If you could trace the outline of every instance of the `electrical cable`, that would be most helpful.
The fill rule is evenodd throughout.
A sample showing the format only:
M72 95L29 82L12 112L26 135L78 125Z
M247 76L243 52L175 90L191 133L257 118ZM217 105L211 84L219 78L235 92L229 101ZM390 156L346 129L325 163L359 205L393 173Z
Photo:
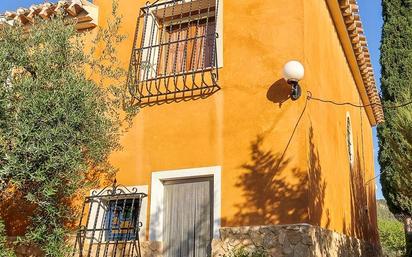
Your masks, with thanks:
M288 142L285 147L281 156L279 159L275 168L275 170L279 170L280 165L281 165L287 151L292 141L302 119L307 109L309 98L309 94L306 98L305 104L294 126L294 128L289 138ZM268 184L267 184L264 189L265 191L269 184Z
M385 105L377 103L373 103L366 105L360 105L348 102L337 102L335 101L318 98L313 96L311 91L307 91L308 95L308 100L313 100L321 102L335 105L340 106L344 106L346 105L358 108L363 108L367 107L380 106L383 108L388 109L395 109L404 107L410 105L412 105L412 101L411 101L396 105Z
M282 154L280 160L279 158L279 163L278 165L279 167L288 149L295 134L298 127L303 116L306 111L309 99L309 94L308 95L306 98L305 104L299 117L296 123L295 124L294 128L286 146ZM307 92L309 93L309 91Z
M380 176L386 172L387 171L384 171L380 173L371 179L370 179L366 182L364 184L365 186L369 184L371 181L375 180L380 177Z
M280 158L278 163L277 168L278 169L289 147L298 127L303 116L306 111L309 100L313 100L321 102L335 105L340 106L345 106L345 105L354 107L358 108L362 108L374 106L380 106L387 109L394 109L401 108L407 106L412 105L412 101L411 101L396 105L386 106L382 104L374 103L366 105L361 105L348 102L337 102L330 100L323 99L315 97L313 97L313 95L311 91L307 91L307 95L304 107L296 123L286 146ZM386 172L383 172L371 179L370 179L364 183L365 186Z
M360 105L348 102L336 102L331 100L327 100L319 98L313 97L312 93L311 91L307 91L308 97L307 95L307 100L315 100L321 102L335 105L340 106L344 106L346 105L358 108L362 108L369 107L377 105L387 109L396 109L404 107L412 104L412 101L411 101L396 105L388 106L381 104L374 103L366 105ZM366 186L372 181L376 179L382 175L385 171L370 179L363 184Z

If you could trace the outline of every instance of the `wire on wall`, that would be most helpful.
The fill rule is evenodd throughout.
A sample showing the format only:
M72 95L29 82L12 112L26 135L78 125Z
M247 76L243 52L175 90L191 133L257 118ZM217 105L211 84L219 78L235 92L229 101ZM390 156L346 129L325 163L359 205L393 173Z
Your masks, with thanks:
M386 109L394 109L401 108L407 106L412 105L412 101L407 102L396 105L386 105L378 103L373 103L366 105L361 105L348 102L339 102L331 100L323 99L315 97L313 97L313 95L311 91L307 91L308 96L308 100L313 100L321 102L335 105L340 106L350 106L358 108L364 108L374 106L381 106Z
M362 108L374 106L382 106L382 108L387 109L397 109L412 105L412 101L409 101L404 103L393 105L387 105L376 103L372 103L367 105L353 104L355 103L345 102L338 102L331 100L323 99L315 97L313 97L313 95L311 91L307 91L307 101L309 100L313 100L318 101L324 103L331 104L339 106L351 106L357 108ZM385 173L384 171L376 176L370 179L364 183L365 186Z

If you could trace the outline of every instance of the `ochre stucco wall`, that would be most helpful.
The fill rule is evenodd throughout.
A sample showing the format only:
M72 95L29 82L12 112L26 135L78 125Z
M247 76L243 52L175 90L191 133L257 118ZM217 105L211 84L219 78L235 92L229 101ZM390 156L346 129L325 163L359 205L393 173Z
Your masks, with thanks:
M222 89L207 99L169 104L143 108L134 120L134 125L122 138L123 151L112 154L112 163L119 168L118 179L124 185L150 185L152 172L157 171L213 166L222 166L222 226L261 225L269 224L310 223L360 238L376 241L376 219L374 181L366 188L363 183L373 177L372 130L364 110L351 107L337 107L313 101L305 102L306 90L310 90L314 96L339 101L359 103L360 98L325 1L283 0L270 1L252 0L224 0L224 66L220 71L219 83ZM130 57L137 12L145 4L144 0L120 0L120 13L124 16L122 32L130 36L118 49L126 68ZM305 95L295 102L286 99L287 86L282 79L282 66L291 59L298 59L305 65L306 75L301 84ZM351 115L355 152L355 165L350 169L346 141L346 112ZM106 20L111 10L111 1L95 0L100 10L100 22ZM305 111L285 153L284 152L299 118L306 105ZM367 205L368 212L362 208Z
M309 171L310 183L309 192L311 197L309 213L311 223L373 241L377 240L376 227L375 186L374 180L365 186L366 182L374 177L372 130L364 109L347 106L337 106L311 101L308 107L307 116L307 128L310 140L310 131L313 130L313 138L309 148L313 145L315 160L311 159L313 164ZM307 73L304 82L307 88L317 97L342 102L362 103L331 18L325 1L304 1L304 32L304 61ZM348 111L351 118L353 134L355 161L351 170L349 163L346 139L346 115ZM321 184L311 183L314 177ZM317 197L316 201L312 200Z

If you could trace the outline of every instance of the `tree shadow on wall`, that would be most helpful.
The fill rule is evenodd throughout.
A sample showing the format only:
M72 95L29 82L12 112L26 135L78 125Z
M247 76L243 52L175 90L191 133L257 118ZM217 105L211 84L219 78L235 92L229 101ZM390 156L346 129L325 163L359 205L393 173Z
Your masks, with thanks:
M265 138L263 135L258 135L256 139L251 143L250 150L251 161L240 166L246 171L239 178L235 185L243 190L243 203L235 205L237 212L232 219L223 221L223 225L232 226L288 224L308 222L308 202L313 200L308 198L315 196L316 201L313 208L317 208L319 219L321 215L323 206L323 195L325 183L321 181L321 175L312 175L308 176L307 172L298 168L290 167L290 159L283 159L283 154L276 154L269 150L264 150L263 145ZM320 166L318 158L318 154L314 154L311 161L316 172L320 172ZM308 195L308 178L310 182L312 193ZM310 149L316 149L313 144Z
M325 197L326 183L322 176L322 168L320 164L319 151L315 146L314 137L314 133L312 124L309 129L309 174L308 178L309 188L309 219L311 224L314 225L321 226L322 218L324 210L324 201ZM330 224L330 214L329 209L326 210L327 220L324 226L325 228L329 228Z
M351 234L356 237L366 241L371 241L377 238L376 227L372 225L372 219L371 215L373 210L367 209L372 205L368 205L368 194L367 189L365 184L364 169L362 166L361 160L363 160L358 150L356 155L355 162L351 168L350 173L350 185L351 207Z
M364 174L361 155L358 149L354 163L350 168L350 179L349 184L350 188L351 218L350 224L348 224L344 218L343 223L343 233L347 235L340 240L336 241L333 240L332 234L317 239L322 245L320 249L321 253L312 253L316 256L315 254L322 254L322 256L328 256L330 249L336 249L336 255L342 257L379 256L380 249L378 245L375 244L377 237L376 227L372 223L374 213L367 209L368 205L368 193L365 185ZM361 241L353 240L355 238L361 239ZM366 243L361 243L362 240Z

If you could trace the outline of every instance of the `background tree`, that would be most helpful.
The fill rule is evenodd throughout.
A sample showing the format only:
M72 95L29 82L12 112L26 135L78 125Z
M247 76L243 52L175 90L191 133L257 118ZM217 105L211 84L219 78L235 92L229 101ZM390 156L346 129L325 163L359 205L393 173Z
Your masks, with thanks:
M125 38L118 34L121 18L117 17L110 21L105 29L100 29L94 43L100 45L103 50L99 52L94 48L87 55L83 46L84 35L76 32L75 26L61 15L50 20L36 20L29 30L18 26L0 28L0 192L18 192L32 210L29 226L22 243L39 246L46 256L65 256L69 252L67 248L67 236L70 230L66 225L76 219L76 209L70 204L80 189L88 188L106 177L112 179L115 172L108 159L111 152L120 148L119 139L121 131L120 109L124 96L124 73L116 57L116 48L114 44L121 42ZM129 108L126 117L131 118L137 111ZM112 14L116 14L116 3Z
M404 231L401 223L396 220L391 220L381 219L377 221L380 235L380 239L384 254L391 257L398 257L403 256L405 249Z
M385 200L378 200L377 205L378 227L380 236L380 240L384 256L393 257L399 257L404 256L405 252L405 236L403 227L402 223L397 220L394 215L390 212L388 208Z
M412 256L412 226L410 218L412 214L412 179L411 174L412 162L411 158L412 154L412 109L410 106L400 109L385 109L385 116L386 122L378 128L379 144L380 148L379 155L379 160L382 170L381 180L383 193L386 199L391 212L404 218L407 246L409 254L408 256ZM389 105L411 100L410 93L412 86L412 0L383 0L383 17L384 21L381 50L382 78L382 91L383 103Z

